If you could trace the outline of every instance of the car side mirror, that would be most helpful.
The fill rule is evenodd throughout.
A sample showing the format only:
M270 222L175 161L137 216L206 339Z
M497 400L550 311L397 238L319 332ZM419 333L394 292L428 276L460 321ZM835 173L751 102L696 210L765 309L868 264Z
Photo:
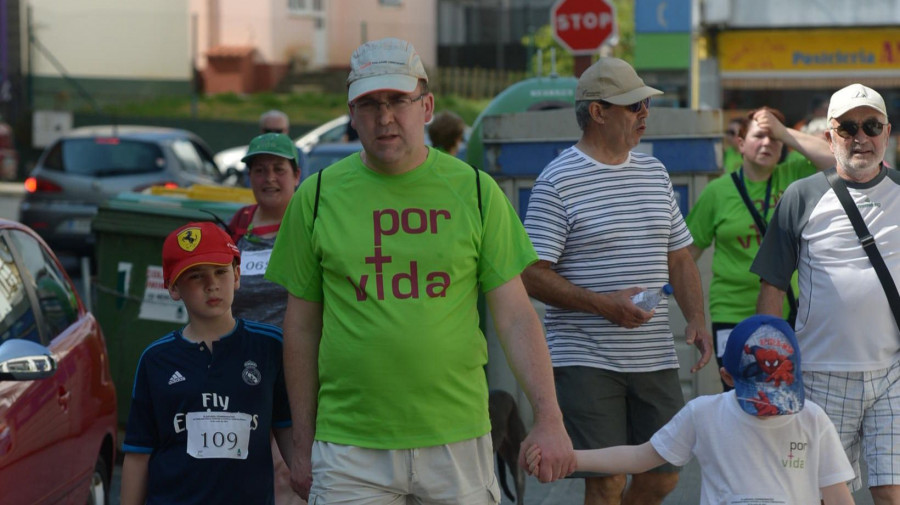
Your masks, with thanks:
M28 340L20 339L9 339L0 346L0 381L10 380L17 381L26 381L43 379L51 376L57 371L57 363L49 349L44 346Z

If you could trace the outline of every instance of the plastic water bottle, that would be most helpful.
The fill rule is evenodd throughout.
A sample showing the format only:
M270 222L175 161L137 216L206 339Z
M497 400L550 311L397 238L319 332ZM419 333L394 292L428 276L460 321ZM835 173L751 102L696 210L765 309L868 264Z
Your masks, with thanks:
M645 290L633 296L632 299L633 303L645 311L651 311L658 305L660 301L673 293L673 289L671 285L667 283L656 291L651 291Z

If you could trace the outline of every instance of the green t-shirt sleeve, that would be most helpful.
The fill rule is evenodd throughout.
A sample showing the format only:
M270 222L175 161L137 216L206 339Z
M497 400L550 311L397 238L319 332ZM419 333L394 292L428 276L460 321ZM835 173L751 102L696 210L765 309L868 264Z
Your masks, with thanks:
M712 245L715 235L715 222L717 209L716 198L716 193L711 182L701 193L697 201L691 209L686 219L686 223L694 241L694 245L700 249L705 249ZM722 177L731 177L727 175Z
M478 263L478 281L485 292L500 286L520 274L529 265L538 260L537 254L519 218L508 199L491 176L483 172L479 176L482 193L483 220L482 243Z
M321 171L316 177L310 177L302 184L292 198L286 211L273 248L265 274L266 279L281 285L294 296L311 302L321 302L323 298L321 262L314 247L313 235L313 210L317 178L323 176Z

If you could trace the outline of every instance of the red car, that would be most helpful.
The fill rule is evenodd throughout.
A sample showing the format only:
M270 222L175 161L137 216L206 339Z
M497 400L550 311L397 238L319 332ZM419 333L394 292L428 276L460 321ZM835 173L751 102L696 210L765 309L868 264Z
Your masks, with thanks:
M37 234L21 224L0 219L0 504L106 504L109 500L109 491L117 444L116 394L109 367L106 343L98 322L85 307L72 282L54 254Z

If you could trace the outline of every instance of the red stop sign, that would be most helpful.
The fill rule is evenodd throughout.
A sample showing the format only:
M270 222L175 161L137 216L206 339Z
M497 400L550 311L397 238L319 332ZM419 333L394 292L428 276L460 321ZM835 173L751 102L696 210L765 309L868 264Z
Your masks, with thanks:
M617 26L614 6L610 0L557 0L551 8L551 19L554 38L574 55L594 54L606 41L613 41L617 35Z

